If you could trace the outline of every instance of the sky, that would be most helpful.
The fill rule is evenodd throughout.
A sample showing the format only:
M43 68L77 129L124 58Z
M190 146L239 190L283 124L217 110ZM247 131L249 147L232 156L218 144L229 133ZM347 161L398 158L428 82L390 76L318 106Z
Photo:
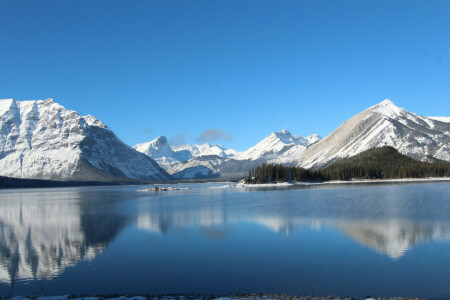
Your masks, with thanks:
M450 116L450 1L321 1L285 1L245 0L191 1L187 0L119 1L82 0L70 1L41 1L1 0L0 5L0 99L11 98L22 100L53 98L56 102L83 115L91 114L106 124L127 144L134 145L164 135L174 144L211 142L241 151L252 146L272 132L284 129L305 136L316 133L324 137L353 115L388 98L401 107L424 116Z

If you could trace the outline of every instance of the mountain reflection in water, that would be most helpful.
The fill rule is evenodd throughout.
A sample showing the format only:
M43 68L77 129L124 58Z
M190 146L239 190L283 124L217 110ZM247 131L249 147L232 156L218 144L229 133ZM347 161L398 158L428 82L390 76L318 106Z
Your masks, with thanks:
M315 218L295 217L290 214L286 215L281 214L282 211L269 211L264 217L249 211L237 211L233 214L229 214L221 206L204 208L200 210L184 210L168 212L162 212L157 209L153 209L149 203L147 207L140 207L139 211L158 211L154 214L139 214L137 220L137 227L152 233L165 234L171 229L183 229L191 227L201 227L204 233L216 231L221 234L205 234L205 236L215 238L219 236L224 239L227 234L233 234L222 229L219 225L246 222L260 225L274 232L289 235L296 229L307 228L319 230L324 227L330 227L343 233L355 241L383 254L387 255L393 259L398 259L408 250L421 243L434 240L450 240L450 221L419 221L396 219L354 219L332 218Z
M127 227L156 236L156 243L169 234L182 235L189 241L189 229L194 229L209 241L230 240L240 231L242 224L252 224L286 237L306 228L319 231L326 228L348 237L352 240L394 260L401 259L409 249L427 241L450 240L449 204L440 196L448 194L450 184L438 184L441 191L433 199L432 185L403 187L389 186L270 191L229 190L225 191L208 189L208 185L193 185L191 190L159 194L139 192L139 187L106 187L12 190L0 192L0 283L12 285L17 280L48 280L61 275L66 268L75 266L82 261L96 259Z
M25 191L15 194L2 194L0 217L0 282L12 282L18 279L50 279L59 274L67 267L76 265L80 260L92 260L104 250L109 243L126 223L126 216L112 212L92 211L97 209L98 202L111 200L109 193L83 194L75 189L67 189L63 191L54 190L49 192L42 190Z

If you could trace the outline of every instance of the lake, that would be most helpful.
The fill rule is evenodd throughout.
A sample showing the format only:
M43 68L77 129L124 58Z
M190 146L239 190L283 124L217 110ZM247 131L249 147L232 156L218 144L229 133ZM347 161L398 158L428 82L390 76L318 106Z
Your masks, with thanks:
M395 296L450 297L450 183L369 184L219 189L224 183L178 185L189 190L158 192L144 192L144 186L122 186L0 190L0 296L28 295L99 294L129 294L201 293L219 295L259 292L323 296L335 294L342 296Z

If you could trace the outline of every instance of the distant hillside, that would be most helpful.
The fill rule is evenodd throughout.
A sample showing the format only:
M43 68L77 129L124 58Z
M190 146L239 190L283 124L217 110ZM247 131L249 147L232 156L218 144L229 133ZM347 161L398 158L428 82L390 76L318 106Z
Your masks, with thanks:
M395 148L388 146L377 148L371 149L349 158L337 162L322 170L323 174L330 180L346 180L354 178L361 179L405 178L441 177L450 176L450 162L440 162L432 163L419 161L401 154Z
M316 181L339 180L364 179L388 179L411 178L440 177L445 177L450 176L450 163L444 161L432 162L422 162L401 154L394 148L386 145L385 147L375 148L365 151L357 155L342 160L333 164L322 170L310 170L298 167L286 166L278 164L265 164L249 170L249 176L244 180L248 183L264 183L289 181L293 182L302 181Z

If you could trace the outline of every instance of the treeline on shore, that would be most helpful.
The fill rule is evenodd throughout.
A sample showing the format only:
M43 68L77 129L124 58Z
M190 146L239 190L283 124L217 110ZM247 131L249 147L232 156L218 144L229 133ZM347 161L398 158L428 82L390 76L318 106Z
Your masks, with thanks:
M265 164L249 170L248 176L244 179L244 183L265 183L288 182L341 180L364 179L390 179L413 178L438 177L445 177L450 176L450 163L444 161L432 162L422 162L401 154L393 147L386 146L384 147L370 149L355 156L336 162L321 170L314 170L291 166L284 166L280 164Z

